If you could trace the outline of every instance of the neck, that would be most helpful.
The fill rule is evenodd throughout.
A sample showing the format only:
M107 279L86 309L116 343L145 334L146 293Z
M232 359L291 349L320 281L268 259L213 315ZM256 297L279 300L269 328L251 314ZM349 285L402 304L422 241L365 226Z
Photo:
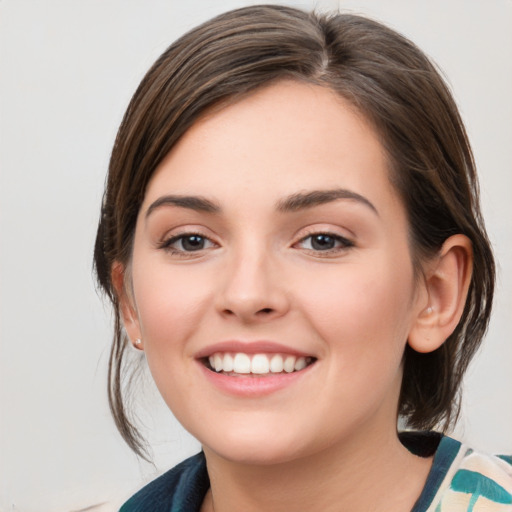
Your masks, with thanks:
M338 446L331 446L325 451L288 462L269 465L254 465L229 461L205 448L211 489L205 501L204 511L226 512L234 510L243 510L247 512L276 512L321 510L325 512L336 512L340 510L409 511L419 496L426 480L432 461L414 456L401 444L395 431L382 435L369 437L360 433Z

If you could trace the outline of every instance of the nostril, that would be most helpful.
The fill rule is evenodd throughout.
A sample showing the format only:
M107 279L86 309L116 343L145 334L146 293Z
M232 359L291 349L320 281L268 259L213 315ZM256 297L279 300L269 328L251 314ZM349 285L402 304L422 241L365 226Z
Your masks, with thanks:
M238 317L244 321L262 321L269 320L275 316L279 316L280 312L279 308L267 307L258 307L258 305L243 303L245 302L241 301L233 307L224 308L219 312L226 318Z

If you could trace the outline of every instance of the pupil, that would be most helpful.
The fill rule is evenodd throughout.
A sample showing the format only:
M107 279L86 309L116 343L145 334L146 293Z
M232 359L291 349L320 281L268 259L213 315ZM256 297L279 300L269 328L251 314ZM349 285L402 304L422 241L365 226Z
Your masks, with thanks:
M196 251L202 249L204 246L204 238L200 236L196 235L192 235L183 239L182 242L183 249L187 250L188 251Z
M334 248L334 244L335 242L334 238L328 235L317 235L312 238L312 242L311 242L313 249L320 250L328 250Z

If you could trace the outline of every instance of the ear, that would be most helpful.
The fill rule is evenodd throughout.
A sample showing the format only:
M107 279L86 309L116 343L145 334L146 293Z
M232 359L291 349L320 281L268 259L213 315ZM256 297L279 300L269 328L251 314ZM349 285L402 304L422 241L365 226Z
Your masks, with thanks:
M138 349L143 349L143 344L141 340L141 333L140 326L133 296L127 274L126 266L119 262L115 262L112 268L111 277L114 288L117 296L119 307L119 311L127 334L133 346Z
M409 344L415 351L424 353L433 351L440 347L453 332L458 324L463 312L471 279L473 259L472 246L471 242L466 236L459 234L450 237L444 243L439 253L427 267L424 285L426 289L427 303L419 305L419 309L408 339Z

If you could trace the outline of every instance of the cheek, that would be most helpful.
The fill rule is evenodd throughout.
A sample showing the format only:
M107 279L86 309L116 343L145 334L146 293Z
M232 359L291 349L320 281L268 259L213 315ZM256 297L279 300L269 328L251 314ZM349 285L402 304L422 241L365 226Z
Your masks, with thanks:
M402 266L396 265L395 269L384 261L384 264L374 263L348 265L339 269L337 277L333 272L323 278L317 275L314 283L308 283L305 278L301 284L303 291L303 310L309 321L324 339L328 340L327 349L334 351L343 350L343 355L352 364L364 361L380 359L381 363L390 358L394 361L400 360L407 338L411 323L414 291L412 269L406 260Z
M208 301L206 297L207 286L201 286L191 273L185 267L176 272L164 266L149 265L141 270L138 275L134 275L134 292L136 299L140 326L147 363L156 385L169 408L176 413L181 421L186 423L179 413L187 410L189 397L194 395L197 384L192 377L192 366L195 362L192 353L190 341L197 332L200 319L204 316Z
M138 274L134 274L134 290L141 332L145 345L145 350L149 360L156 351L160 356L167 352L185 351L186 343L198 325L198 321L204 314L209 302L211 290L204 275L198 275L185 266L176 269L165 265L139 265L140 270Z
M410 325L412 278L404 271L405 276L392 272L382 273L382 268L375 267L375 273L354 267L340 278L325 281L329 291L322 291L318 280L316 284L316 291L303 301L305 315L310 326L324 341L327 381L331 384L322 398L325 408L330 410L334 420L342 424L344 415L360 420L386 404L394 414L402 377L401 363ZM335 412L332 408L333 403L342 404Z

